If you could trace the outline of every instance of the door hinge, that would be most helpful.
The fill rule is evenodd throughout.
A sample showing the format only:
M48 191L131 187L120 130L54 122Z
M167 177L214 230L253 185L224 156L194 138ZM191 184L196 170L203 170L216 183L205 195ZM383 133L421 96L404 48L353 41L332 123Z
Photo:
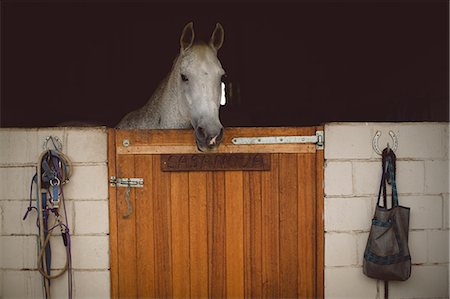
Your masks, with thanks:
M144 183L144 179L142 178L116 178L115 176L111 176L110 179L110 185L116 187L125 187L138 188L142 188Z
M316 144L316 149L320 150L324 148L324 131L316 131L316 134L311 136L278 136L256 137L236 137L231 140L234 145L244 145L281 144L309 143Z

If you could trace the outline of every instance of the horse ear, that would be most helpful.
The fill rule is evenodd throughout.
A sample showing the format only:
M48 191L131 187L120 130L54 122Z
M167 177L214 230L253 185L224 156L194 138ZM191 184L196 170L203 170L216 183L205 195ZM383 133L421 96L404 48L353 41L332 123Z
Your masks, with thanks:
M195 35L193 26L193 22L190 22L184 26L180 39L180 42L181 50L184 51L191 47L193 43Z
M216 23L216 26L212 34L209 42L210 46L214 48L216 51L220 49L222 47L224 40L224 30L221 24L220 23Z

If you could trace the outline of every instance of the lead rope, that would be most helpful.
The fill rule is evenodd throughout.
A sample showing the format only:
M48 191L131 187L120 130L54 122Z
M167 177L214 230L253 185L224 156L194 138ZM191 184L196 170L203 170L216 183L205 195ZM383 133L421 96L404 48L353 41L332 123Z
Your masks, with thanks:
M30 191L30 202L23 219L24 221L27 217L29 212L34 209L38 211L37 225L39 234L38 243L38 253L37 266L39 271L43 277L43 288L46 299L51 299L51 291L50 293L51 280L61 276L67 271L68 273L68 298L72 298L72 271L70 237L65 199L62 185L68 182L72 172L72 168L70 160L61 152L55 146L55 150L46 150L40 155L37 166L37 171L32 180ZM63 269L55 275L51 275L51 256L50 237L52 236L54 229L60 227L61 234L66 251L66 263ZM32 207L32 192L33 184L36 184L36 207ZM48 224L48 219L51 214L55 217L54 222L49 228ZM62 218L59 211L62 203L64 213L64 217Z

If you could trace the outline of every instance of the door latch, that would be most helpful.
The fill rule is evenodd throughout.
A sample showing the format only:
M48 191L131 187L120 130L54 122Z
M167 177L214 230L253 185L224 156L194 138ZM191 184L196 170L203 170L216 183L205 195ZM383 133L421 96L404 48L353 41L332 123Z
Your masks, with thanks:
M123 216L123 218L127 218L131 215L133 210L129 196L130 196L131 188L143 188L144 180L143 178L116 178L115 176L111 176L110 179L110 185L114 187L126 187L127 189L125 194L125 198L127 206L127 211Z

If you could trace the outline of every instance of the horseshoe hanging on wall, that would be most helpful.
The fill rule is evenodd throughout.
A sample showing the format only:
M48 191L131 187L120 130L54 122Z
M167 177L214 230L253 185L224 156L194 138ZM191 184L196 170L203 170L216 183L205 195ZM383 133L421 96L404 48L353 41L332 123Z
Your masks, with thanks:
M381 131L377 131L372 141L372 146L374 150L378 155L382 155L382 149L381 151L378 144L381 133L382 135ZM387 143L387 146L393 150L395 153L398 147L398 141L397 137L393 131L389 131L389 135L390 135L393 142L393 146L391 147L389 143Z

